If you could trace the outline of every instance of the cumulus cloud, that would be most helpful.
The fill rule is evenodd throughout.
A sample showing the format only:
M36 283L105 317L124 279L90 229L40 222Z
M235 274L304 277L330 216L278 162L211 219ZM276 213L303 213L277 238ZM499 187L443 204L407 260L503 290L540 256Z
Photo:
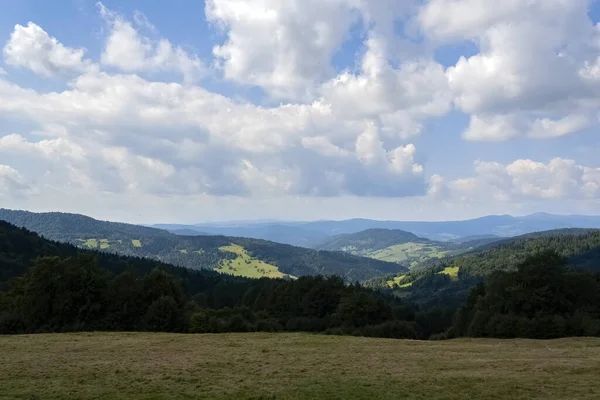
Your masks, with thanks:
M20 198L23 192L28 189L28 186L21 174L16 170L9 166L0 164L0 198L4 199L11 198Z
M431 0L422 7L418 19L423 32L435 43L458 43L470 41L478 46L480 52L469 57L461 57L456 64L447 69L446 74L457 108L471 115L472 121L464 136L471 140L504 140L529 133L534 137L560 136L580 131L588 125L582 122L591 116L599 105L597 99L600 89L597 83L584 79L584 75L593 76L593 60L598 49L593 46L598 33L588 15L588 0L534 0L525 2L514 0L491 2L483 0ZM553 123L559 113L565 120Z
M600 194L600 168L590 167L577 164L574 160L555 158L546 163L538 162L528 159L519 159L507 165L495 162L475 161L475 173L473 177L457 179L448 183L447 187L452 196L496 200L503 201L568 200L596 199Z
M194 82L204 73L205 67L203 62L195 55L191 55L179 46L174 46L168 39L153 40L139 33L130 22L126 20L120 15L110 10L99 2L98 7L102 16L108 24L109 32L105 47L101 57L101 62L105 65L115 67L126 72L139 72L176 71L181 73L188 82ZM143 13L136 11L133 16L137 25L155 32L156 28L149 22Z
M26 68L37 74L47 77L63 76L71 74L84 72L91 64L89 60L84 59L85 49L76 49L65 46L52 37L39 26L32 22L28 22L27 26L15 25L14 30L11 35L9 40L3 48L4 59L7 64L16 67Z
M415 136L428 135L434 119L445 116L453 109L465 114L469 121L461 136L465 140L499 141L515 138L556 140L597 125L600 89L600 30L588 19L585 1L544 0L491 2L482 0L379 1L329 0L323 2L207 0L205 12L210 23L224 35L213 46L213 64L220 72L210 87L197 84L207 67L197 56L159 36L158 29L139 11L129 19L98 3L99 21L108 27L99 60L87 60L85 50L64 45L33 23L17 25L3 51L7 66L27 68L40 75L68 77L62 91L44 92L20 86L0 75L0 118L15 118L29 127L14 134L11 126L0 131L1 191L27 193L37 190L57 203L70 193L94 193L101 199L121 197L183 203L185 198L204 202L213 197L228 199L297 198L385 198L418 197L416 206L432 201L487 205L515 201L586 201L599 198L599 169L558 158L545 163L523 159L507 164L480 161L475 164L473 175L457 179L452 170L428 170L428 141ZM434 57L437 47L467 42L475 44L478 53L460 58L453 66L442 66ZM206 88L223 88L221 78L229 82L224 92L241 84L261 87L266 94L245 101ZM341 67L333 58L350 37L357 48L356 57ZM158 72L182 77L182 82L154 81ZM460 154L460 149L448 148L447 152Z

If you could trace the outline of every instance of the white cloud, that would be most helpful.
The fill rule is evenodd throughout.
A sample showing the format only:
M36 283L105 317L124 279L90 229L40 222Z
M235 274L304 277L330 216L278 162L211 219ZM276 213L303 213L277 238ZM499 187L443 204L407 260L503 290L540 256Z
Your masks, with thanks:
M110 30L101 59L102 64L118 68L126 72L141 72L176 71L181 73L187 82L194 82L205 73L204 63L195 55L191 55L180 47L174 45L167 39L154 40L142 35L134 28L132 24L121 16L108 9L101 3L97 3L101 14L108 24ZM157 31L141 12L135 12L134 17L136 24L151 31Z
M478 45L479 53L468 57L463 57L446 71L447 79L454 96L454 104L462 111L471 115L472 122L465 134L466 139L488 140L502 140L529 133L534 137L559 136L580 131L587 126L582 120L589 118L600 105L597 100L600 90L599 84L583 77L594 75L591 60L595 59L598 50L593 44L598 34L588 17L588 0L544 0L491 2L483 0L431 0L422 8L418 18L423 32L435 43L460 43L466 40ZM553 123L557 115L571 115L564 121Z
M462 178L449 182L448 186L452 195L457 197L466 196L472 199L476 198L480 200L489 199L506 202L515 201L597 199L600 195L600 168L596 168L579 165L573 160L559 158L555 158L546 163L538 162L527 159L519 159L507 165L495 162L475 161L475 176L468 178Z
M378 126L369 122L369 130L363 132L365 124L335 119L329 107L319 102L308 105L287 105L271 108L240 104L197 87L147 81L139 77L94 72L81 76L71 83L71 89L60 93L40 94L0 81L0 113L10 113L52 128L62 137L30 144L21 137L10 135L0 139L0 149L20 150L23 154L61 149L62 154L51 154L53 160L70 154L69 162L63 165L79 172L77 179L82 180L81 174L87 174L103 190L133 190L141 193L145 190L161 193L202 193L214 195L236 195L261 193L331 196L346 194L388 196L413 195L424 193L423 166L415 161L416 149L414 145L388 146L379 140ZM338 145L333 145L325 135L330 131L341 132ZM372 162L365 162L365 153L372 150L383 156ZM373 149L364 148L364 138L373 139ZM74 154L82 155L83 161L75 159Z
M435 118L446 116L453 107L467 115L470 121L463 133L463 140L507 140L513 138L554 140L596 126L600 91L600 28L592 26L583 1L544 0L493 2L478 0L430 0L420 7L419 2L335 0L301 2L212 0L206 2L207 19L225 35L214 48L214 62L234 91L238 84L259 85L269 96L248 101L216 93L196 84L205 67L200 59L162 37L141 12L135 12L130 21L99 4L100 13L108 28L102 54L96 64L86 59L84 50L66 47L33 23L15 29L4 51L7 65L24 67L44 76L64 76L70 79L63 90L45 93L10 82L7 76L0 77L0 120L19 120L20 126L4 128L0 134L0 161L5 166L4 191L16 189L14 181L28 188L19 193L43 193L49 204L77 206L70 197L93 199L92 193L112 204L120 197L136 199L157 212L150 200L183 213L185 202L207 202L218 208L220 199L234 211L246 200L275 205L277 199L303 199L315 208L335 197L353 205L386 204L383 198L392 198L421 216L437 211L441 204L466 213L510 207L514 204L567 201L592 202L599 198L600 170L569 160L557 159L544 163L521 159L509 164L477 162L473 176L455 179L452 167L429 171L427 159L432 140L415 135L429 135ZM446 68L434 60L434 49L445 44L462 44L465 40L474 43L480 51ZM331 61L358 22L362 30L351 46L358 46L356 57L340 68ZM184 84L152 81L156 73L182 74ZM447 153L461 155L461 148L448 148ZM445 136L445 125L432 127ZM453 130L455 119L442 120ZM24 204L36 204L33 196ZM277 98L288 102L275 104Z
M0 164L0 199L16 198L20 198L24 191L28 189L28 186L24 179L18 171L13 168L9 166Z
M215 46L213 52L222 65L225 77L238 82L262 87L278 97L296 97L305 95L306 89L310 90L314 84L333 74L330 62L331 55L343 42L351 25L358 20L359 14L356 6L360 1L346 0L292 0L284 2L276 0L207 0L206 5L206 16L209 21L223 29L227 34L227 41L221 45Z
M484 140L497 141L509 139L517 136L519 132L515 125L515 117L511 115L494 115L482 116L472 115L469 124L462 137L467 140Z
M14 30L3 49L4 58L6 63L11 66L27 68L37 74L48 77L63 76L82 72L89 68L91 64L89 60L84 59L85 50L69 48L58 42L56 38L50 36L39 26L32 22L28 22L27 26L15 25Z
M575 115L569 115L561 119L553 120L546 118L537 120L533 123L529 134L533 137L548 138L558 137L570 134L584 129L590 125L590 121L587 116L574 114Z

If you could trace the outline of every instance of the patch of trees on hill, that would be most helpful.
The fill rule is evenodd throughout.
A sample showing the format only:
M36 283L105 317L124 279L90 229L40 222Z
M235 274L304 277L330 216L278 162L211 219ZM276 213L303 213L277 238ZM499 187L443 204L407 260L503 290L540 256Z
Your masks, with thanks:
M180 236L158 229L128 224L100 221L82 215L62 213L37 213L0 209L0 219L38 233L48 239L72 244L82 248L84 242L93 238L97 244L103 239L108 247L98 249L105 252L134 257L144 257L183 267L194 269L211 269L216 267L224 260L235 258L235 254L218 250L220 247L235 244L242 246L251 256L278 267L282 273L295 276L308 275L338 275L349 281L364 280L380 275L398 272L406 269L397 264L355 256L346 253L321 251L297 247L257 239L237 238L221 236ZM140 246L134 246L131 240L140 240Z
M517 266L515 271L496 271L489 279L472 290L466 302L457 313L452 327L444 337L456 337L463 336L513 338L517 337L550 339L568 336L600 336L600 275L568 268L567 259L554 252L543 252L529 258Z

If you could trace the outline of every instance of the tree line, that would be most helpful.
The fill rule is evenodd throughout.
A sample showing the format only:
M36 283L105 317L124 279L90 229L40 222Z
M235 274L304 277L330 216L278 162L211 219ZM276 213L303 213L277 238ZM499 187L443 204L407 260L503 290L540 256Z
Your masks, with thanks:
M99 267L97 258L90 253L67 257L50 256L37 258L25 274L12 280L5 291L0 292L0 332L7 334L47 332L94 331L155 331L205 333L263 331L298 331L400 338L425 338L446 328L437 322L439 315L420 311L396 298L363 288L358 284L349 285L338 277L306 276L294 281L265 279L255 280L215 280L201 288L190 289L183 280L176 278L163 269L157 267L144 277L129 269L117 275ZM446 324L451 322L447 313Z

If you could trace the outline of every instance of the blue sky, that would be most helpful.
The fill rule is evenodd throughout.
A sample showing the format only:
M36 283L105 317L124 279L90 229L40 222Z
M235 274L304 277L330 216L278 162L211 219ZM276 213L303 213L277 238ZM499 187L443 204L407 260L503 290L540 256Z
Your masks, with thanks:
M8 207L81 212L104 218L146 222L182 222L229 219L276 218L296 219L364 217L392 219L458 219L492 213L520 214L539 211L600 214L600 171L598 129L600 82L600 7L597 1L534 0L527 6L515 1L493 4L484 0L435 0L410 2L337 0L329 2L231 0L150 2L84 1L51 2L26 0L7 5L0 16L1 56L0 97L0 204Z

